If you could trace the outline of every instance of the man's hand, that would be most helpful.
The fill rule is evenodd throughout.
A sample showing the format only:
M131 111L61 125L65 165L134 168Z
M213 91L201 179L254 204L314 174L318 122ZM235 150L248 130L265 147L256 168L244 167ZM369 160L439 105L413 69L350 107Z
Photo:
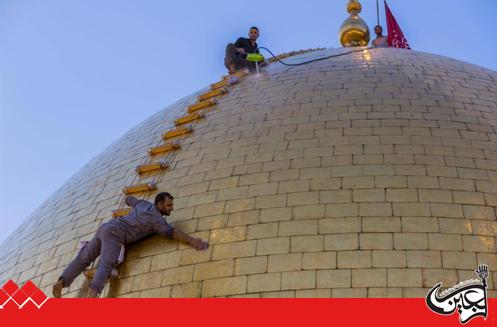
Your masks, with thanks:
M208 242L205 242L203 241L199 238L193 238L190 242L189 244L194 248L197 250L205 250L207 249L209 245Z
M245 54L245 52L244 48L235 48L237 52L243 55Z
M206 250L209 246L208 242L204 242L199 238L195 238L191 236L188 235L180 230L174 227L173 231L172 238L186 243L190 245L194 248L198 250Z

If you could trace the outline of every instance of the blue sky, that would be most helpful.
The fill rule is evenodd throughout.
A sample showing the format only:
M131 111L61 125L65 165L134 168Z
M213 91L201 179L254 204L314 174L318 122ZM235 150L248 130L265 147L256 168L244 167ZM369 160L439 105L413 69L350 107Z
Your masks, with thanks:
M117 138L152 114L183 97L218 80L224 72L223 57L225 44L247 34L248 26L257 25L262 32L258 43L278 53L294 50L318 47L338 47L337 29L347 16L345 9L346 0L324 0L300 2L282 1L163 1L53 1L0 0L0 243L32 212L75 172ZM413 1L389 0L389 4L413 49L444 55L497 70L497 46L495 41L497 0L421 0ZM376 6L374 0L363 0L362 16L372 28L376 23ZM380 1L381 18L384 23L383 5Z

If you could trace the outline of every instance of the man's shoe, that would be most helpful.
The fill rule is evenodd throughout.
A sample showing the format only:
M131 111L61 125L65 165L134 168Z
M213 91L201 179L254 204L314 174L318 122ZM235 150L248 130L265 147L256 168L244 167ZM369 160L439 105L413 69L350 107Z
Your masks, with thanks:
M53 293L54 297L58 298L62 298L61 297L62 290L64 286L64 281L63 279L59 279L53 286Z
M87 298L98 298L98 294L99 295L97 291L96 291L91 288L88 289Z
M119 278L119 271L118 273L117 269L113 268L109 276L108 281L114 280Z

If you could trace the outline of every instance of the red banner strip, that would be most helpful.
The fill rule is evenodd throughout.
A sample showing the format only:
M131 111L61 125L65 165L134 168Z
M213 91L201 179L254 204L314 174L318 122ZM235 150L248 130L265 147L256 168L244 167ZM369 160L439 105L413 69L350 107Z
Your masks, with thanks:
M449 316L445 316L434 313L427 306L424 299L215 299L211 298L207 299L60 299L50 298L38 309L33 303L26 303L21 310L14 302L8 302L0 312L0 322L2 326L56 326L60 325L89 327L106 325L113 326L143 326L150 324L190 326L268 326L311 326L333 325L356 326L360 324L366 326L374 325L399 326L461 326L457 312ZM497 326L497 299L488 299L488 315L486 320L481 317L472 318L465 326Z

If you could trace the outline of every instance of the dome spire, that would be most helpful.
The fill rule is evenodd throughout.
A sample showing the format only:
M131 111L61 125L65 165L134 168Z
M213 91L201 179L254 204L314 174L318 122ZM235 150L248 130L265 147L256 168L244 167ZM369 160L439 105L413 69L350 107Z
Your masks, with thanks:
M351 14L342 24L339 31L339 36L341 44L345 47L360 46L365 46L369 43L370 35L369 27L359 15L362 9L361 3L357 0L349 0L349 3L347 5L347 11Z

